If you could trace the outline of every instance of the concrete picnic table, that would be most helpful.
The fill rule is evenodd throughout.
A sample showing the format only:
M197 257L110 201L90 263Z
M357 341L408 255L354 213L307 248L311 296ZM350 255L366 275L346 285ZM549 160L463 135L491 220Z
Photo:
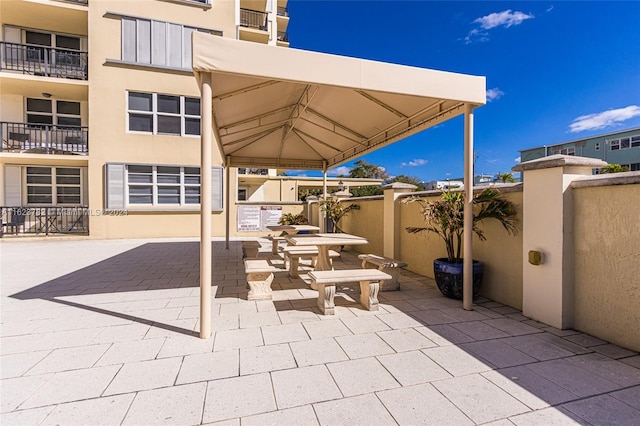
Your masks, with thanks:
M269 225L267 229L278 232L279 231L283 233L283 235L291 235L296 234L300 232L316 232L320 230L320 228L316 226L310 225ZM272 254L277 255L278 253L278 242L284 239L282 236L273 236L268 238L270 238L272 242Z
M314 270L321 271L332 270L329 255L329 246L358 245L367 244L368 240L362 237L343 233L317 233L319 234L299 235L295 234L291 235L284 235L285 239L292 245L297 246L316 246L318 249L318 258Z

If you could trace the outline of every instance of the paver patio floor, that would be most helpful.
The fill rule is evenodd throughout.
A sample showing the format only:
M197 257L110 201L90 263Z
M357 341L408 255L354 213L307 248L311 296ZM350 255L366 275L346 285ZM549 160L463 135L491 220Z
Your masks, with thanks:
M337 289L335 316L321 316L316 306L317 294L300 279L290 279L284 272L275 276L273 301L248 301L240 244L234 240L226 251L222 241L214 241L212 338L204 340L195 337L199 328L198 243L193 240L5 240L1 244L0 419L1 425L108 425L211 424L238 425L382 425L473 424L516 425L548 424L640 425L640 355L573 330L558 330L528 319L516 310L483 298L477 299L473 311L463 311L460 302L443 298L432 280L404 270L400 278L401 291L379 293L380 311L368 312L358 302L358 284ZM337 269L360 268L355 254L347 252L333 264ZM264 240L261 255L268 256L271 244Z

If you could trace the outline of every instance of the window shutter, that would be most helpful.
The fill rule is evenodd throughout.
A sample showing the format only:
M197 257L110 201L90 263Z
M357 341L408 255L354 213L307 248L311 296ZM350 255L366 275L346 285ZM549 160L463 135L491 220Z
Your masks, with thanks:
M106 196L105 203L106 209L113 210L121 210L125 209L125 164L106 163L105 166L105 185L106 189L105 196Z
M137 63L151 63L151 21L138 19L137 22Z
M84 167L82 168L81 169L81 185L82 197L81 204L84 206L88 206L88 202L89 198L88 193L88 168Z
M166 49L167 51L166 43L167 37L166 30L167 26L165 22L152 21L152 64L159 65L166 65Z
M169 31L168 38L169 42L168 51L168 65L173 67L180 68L182 65L182 26L180 25L168 23L168 30Z
M136 20L129 18L122 18L122 61L136 62Z
M22 206L22 166L5 165L5 196L4 205L9 206Z
M212 211L222 211L224 206L223 199L223 167L213 167L211 170L212 182L211 193L212 205Z

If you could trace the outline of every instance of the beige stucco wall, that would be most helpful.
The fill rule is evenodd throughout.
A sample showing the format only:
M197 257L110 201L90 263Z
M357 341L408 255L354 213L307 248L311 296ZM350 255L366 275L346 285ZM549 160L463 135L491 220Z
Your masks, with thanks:
M347 201L346 204L355 204L359 206L359 210L353 210L340 220L340 227L348 233L365 237L369 240L369 244L356 246L349 248L360 253L370 253L382 255L384 248L383 235L382 230L384 225L383 210L383 199L366 200L360 201L356 198Z
M631 349L640 351L640 238L640 201L640 184L627 185L603 186L573 189L574 217L574 245L575 249L574 286L575 295L574 312L574 328Z

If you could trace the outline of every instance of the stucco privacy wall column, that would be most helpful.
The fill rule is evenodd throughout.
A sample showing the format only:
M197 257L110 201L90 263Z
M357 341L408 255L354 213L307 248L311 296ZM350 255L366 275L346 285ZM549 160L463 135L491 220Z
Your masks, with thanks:
M512 170L523 173L524 186L523 199L523 315L558 328L563 329L571 327L573 320L573 206L570 186L571 182L583 176L591 176L593 168L599 168L608 164L601 160L574 156L554 155L516 165ZM529 264L529 251L539 251L542 255L541 265Z
M395 182L382 187L384 192L383 211L383 255L389 258L398 259L400 255L399 251L400 247L400 232L399 228L400 222L399 204L398 199L401 194L412 192L418 187L407 183Z

